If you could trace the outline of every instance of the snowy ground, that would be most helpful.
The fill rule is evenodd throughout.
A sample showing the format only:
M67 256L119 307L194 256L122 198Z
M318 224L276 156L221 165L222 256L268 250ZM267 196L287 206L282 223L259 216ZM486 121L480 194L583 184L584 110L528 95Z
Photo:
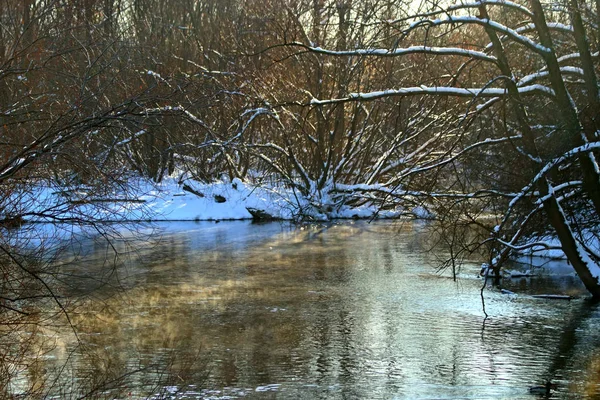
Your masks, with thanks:
M53 186L36 186L12 202L24 208L19 213L26 216L26 220L34 222L53 222L57 220L44 217L43 213L64 219L86 216L98 221L191 221L252 219L248 208L262 210L276 219L291 220L297 219L301 215L316 220L327 220L341 218L394 218L402 215L402 209L380 211L377 203L355 207L342 206L329 208L327 212L321 211L294 189L263 186L253 186L245 183L238 179L205 184L190 179L182 180L174 176L165 178L161 183L154 183L148 180L132 179L129 184L127 197L122 193L114 192L107 196L112 199L127 198L128 201L98 201L93 194L88 194L84 188L69 191L66 197L64 188ZM421 214L421 210L415 209L413 215ZM76 208L68 204L77 204Z
M253 218L247 208L262 210L274 218L288 220L296 219L301 212L317 220L327 220L335 218L370 218L376 216L380 218L392 218L400 215L400 210L378 212L378 207L373 205L350 208L346 206L331 211L326 214L321 213L310 206L309 202L293 189L274 188L266 186L251 186L236 178L232 182L224 181L208 184L204 184L194 181L188 180L181 184L174 178L168 178L159 184L153 185L146 183L145 193L140 198L146 201L138 210L132 209L124 214L125 220L144 219L144 215L137 215L142 209L154 220L174 220L183 221L192 220L196 221L207 220L237 220ZM184 185L189 189L184 191Z

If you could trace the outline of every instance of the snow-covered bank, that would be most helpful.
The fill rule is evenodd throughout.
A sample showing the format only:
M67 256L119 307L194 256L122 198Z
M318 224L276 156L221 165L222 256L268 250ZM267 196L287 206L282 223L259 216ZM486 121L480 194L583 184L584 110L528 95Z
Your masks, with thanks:
M82 188L67 191L60 187L37 185L25 193L20 193L19 198L14 200L32 211L22 213L29 222L51 222L89 217L96 221L118 222L135 221L182 221L239 220L254 218L248 209L260 210L275 219L290 220L304 219L319 220L341 219L396 218L402 215L406 211L399 208L392 210L382 210L373 202L353 207L343 204L336 207L328 207L325 212L294 189L264 185L252 185L237 179L230 181L225 180L207 184L192 180L173 176L164 178L159 184L142 178L131 179L123 192L115 191L101 198Z
M147 219L157 221L191 221L214 220L240 220L253 218L247 208L261 209L278 219L289 219L293 218L294 208L289 198L277 190L248 186L238 179L228 182L221 181L209 184L204 184L189 180L180 183L174 178L168 177L158 184L147 181L140 182L138 189L140 193L139 199L144 201L140 207L127 208L125 213L121 213L126 220Z
M509 265L501 269L500 273L503 278L524 278L545 275L562 276L575 275L573 268L568 262L565 254L561 248L559 238L551 237L547 237L542 241L539 240L530 242L531 244L536 243L536 245L526 249L514 252L511 256ZM587 238L586 245L596 253L600 253L600 243L597 238L590 233ZM488 274L493 274L488 263L483 263L481 266L480 276L484 276Z
M529 257L538 257L550 259L555 259L566 260L566 256L561 247L560 240L556 237L545 237L540 240L530 242L533 246L519 252L518 253L522 258ZM588 248L597 254L600 254L600 241L594 233L586 230L582 235L582 240Z
M296 190L288 188L249 185L236 178L231 181L222 181L206 184L191 180L181 181L169 176L157 185L146 181L140 183L139 189L142 193L139 199L144 201L140 207L127 207L118 212L126 220L146 219L166 221L239 220L253 218L248 209L261 210L275 219L294 220L301 217L317 220L326 220L338 218L394 218L400 216L402 209L382 211L374 204L352 207L345 205L324 213L316 209Z
M374 200L358 206L351 206L342 202L336 205L332 199L335 188L330 188L311 196L303 196L297 189L281 186L264 184L256 185L236 179L205 183L194 180L180 172L164 179L159 183L133 176L118 190L106 190L100 194L97 189L78 186L67 188L58 185L36 184L20 193L12 200L17 215L24 215L24 220L35 222L70 222L74 225L81 221L84 228L88 222L129 222L251 220L253 216L248 209L260 210L274 219L287 220L306 220L323 221L335 219L379 219L409 216L420 219L431 219L432 215L426 208L418 206L407 210L399 206L391 210L380 210L380 205ZM536 245L513 255L516 262L527 258L526 264L532 264L530 257L544 259L566 259L557 238L545 237L535 241ZM600 244L591 233L586 244L600 254ZM79 232L81 227L72 226L59 229L67 234Z

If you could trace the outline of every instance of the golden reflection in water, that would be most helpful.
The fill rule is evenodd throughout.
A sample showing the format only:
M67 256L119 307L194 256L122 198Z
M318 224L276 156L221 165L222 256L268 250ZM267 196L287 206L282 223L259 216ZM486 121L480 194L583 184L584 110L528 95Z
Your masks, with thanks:
M151 369L152 365L161 364L177 368L176 382L195 376L195 383L201 382L206 371L190 373L191 365L180 361L190 354L190 349L197 349L194 363L206 363L201 357L210 357L211 351L225 347L235 349L243 348L245 343L253 343L253 349L249 349L251 362L257 365L265 362L263 352L270 348L299 347L304 329L300 321L284 321L275 325L269 320L247 316L236 303L277 304L281 297L297 290L300 297L306 295L306 286L301 280L306 274L307 264L311 269L311 279L324 280L330 273L324 266L329 264L342 265L347 262L342 251L346 240L360 234L362 230L349 226L336 228L336 236L327 238L328 252L322 252L324 228L307 227L292 234L285 233L245 252L243 259L236 259L234 264L220 265L226 272L224 278L210 274L187 274L184 282L176 278L173 283L163 280L154 281L149 277L122 293L106 298L87 297L79 300L69 314L77 336L69 326L55 327L55 337L48 360L39 362L40 367L28 366L29 384L39 390L48 385L48 375L57 374L67 360L75 359L72 371L62 370L60 379L63 393L72 392L82 393L87 388L100 388L115 395L131 393L140 382L126 382L126 377L139 369ZM133 255L142 259L157 260L144 268L159 274L190 267L187 258L178 258L182 243L172 242L167 248L176 249L167 263L160 262L166 254L152 245L140 246ZM234 384L238 378L234 358L218 363L225 384ZM223 255L221 251L207 251L196 256L192 262L201 270L203 264L222 263ZM299 285L264 285L265 279L298 280ZM302 257L288 257L289 250L296 251L300 245ZM264 306L270 312L281 311L276 307ZM127 272L136 276L137 264ZM221 327L224 323L229 327L225 336ZM131 365L131 360L139 360L139 364ZM335 263L331 263L332 253L336 256ZM205 329L200 332L195 329L202 325ZM278 356L289 359L289 353ZM287 271L280 277L276 276L281 271ZM165 374L157 369L156 375Z
M600 349L597 349L591 354L589 363L583 373L582 387L577 387L577 385L573 385L572 392L577 393L583 393L586 398L593 399L600 398Z

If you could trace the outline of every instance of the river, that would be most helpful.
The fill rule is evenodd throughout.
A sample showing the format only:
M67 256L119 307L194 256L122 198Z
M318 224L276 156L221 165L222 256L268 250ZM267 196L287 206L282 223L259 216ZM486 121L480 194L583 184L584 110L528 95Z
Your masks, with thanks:
M127 235L109 242L100 239L80 241L72 256L62 259L62 290L67 294L72 327L58 324L43 331L48 351L23 373L13 391L36 385L57 398L99 388L92 396L116 398L171 398L228 399L233 398L302 399L532 399L528 388L550 380L558 385L549 398L594 398L600 395L600 308L586 299L586 293L573 275L542 273L539 277L511 279L502 284L515 295L490 287L483 291L487 319L484 313L478 262L464 264L455 281L449 271L436 270L446 253L426 248L423 225L418 223L358 222L297 226L285 223L213 222L164 223L143 238ZM558 293L576 296L572 301L533 298L531 294Z

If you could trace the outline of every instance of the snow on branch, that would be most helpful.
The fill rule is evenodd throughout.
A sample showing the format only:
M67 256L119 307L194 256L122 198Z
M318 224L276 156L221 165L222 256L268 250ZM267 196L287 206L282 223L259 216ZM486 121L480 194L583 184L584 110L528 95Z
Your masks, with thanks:
M484 0L480 1L466 3L459 3L451 6L447 8L447 11L451 11L468 8L478 8L484 5L491 5L502 6L515 9L520 11L525 14L531 17L533 14L529 9L517 3L511 1L503 0Z
M439 168L455 161L463 155L468 153L472 150L483 146L487 146L499 144L520 140L523 138L520 134L516 136L512 136L494 139L488 138L470 145L458 152L433 164L425 166L409 169L401 174L402 178L419 173L425 172L430 170Z
M547 71L545 66L544 68L531 74L521 77L516 84L519 87L523 87L528 85L540 79L545 78L549 76L549 72ZM560 71L565 75L571 75L579 77L583 77L583 71L581 68L569 66L563 66L565 67L560 67ZM489 100L488 99L485 103L477 105L475 109L476 112L480 112L490 107L501 99L500 97L496 97ZM577 52L576 57L580 56Z
M13 175L13 174L21 168L27 163L28 159L24 157L20 157L10 161L7 165L5 165L3 170L0 173L0 180L2 180Z
M517 85L526 85L536 80L550 76L548 70L541 70L529 75L522 77L519 81ZM567 66L563 66L565 67L560 67L560 72L565 75L574 75L579 77L583 77L584 73L582 69L577 67Z
M505 35L511 38L516 42L521 44L541 55L548 54L551 50L547 48L527 37L519 33L518 31L501 24L495 21L487 19L483 19L472 16L449 16L446 17L448 18L431 20L427 19L418 21L413 23L409 27L404 33L405 35L416 28L423 26L429 27L432 26L438 26L446 24L474 24L491 27L492 29Z
M517 10L525 14L530 17L534 14L527 8L517 3L506 0L483 0L474 2L458 3L452 5L435 11L425 13L421 13L417 15L411 15L409 18L424 18L431 17L442 14L446 14L453 11L461 10L471 8L478 8L484 5L501 6ZM407 17L391 21L389 23L393 24L405 21L408 19Z
M205 128L210 130L210 127L203 121L180 105L176 106L166 106L153 108L143 109L143 113L147 115L154 114L160 114L166 112L180 112L187 116L190 120L200 125Z
M573 33L573 27L571 26L556 22L548 22L547 25L550 30L560 31L566 33ZM534 23L531 23L521 26L514 31L520 34L530 32L535 32L536 28Z
M451 55L473 58L488 62L497 63L497 58L482 52L455 47L410 46L406 48L386 49L359 49L340 51L326 49L319 47L313 47L297 42L293 42L288 45L305 48L311 52L333 56L368 56L391 57L401 56L413 54L449 55Z
M474 192L467 193L459 192L438 192L440 193L423 191L405 191L401 193L404 196L421 197L435 199L451 199L464 200L496 197L514 198L517 193L506 192L490 189L482 189Z
M445 87L438 86L432 87L421 86L419 87L409 87L398 89L393 89L363 93L350 93L347 97L335 99L324 99L326 100L312 99L310 105L320 105L333 104L352 101L366 101L389 97L398 97L416 95L435 95L465 97L496 97L508 95L508 90L504 88L467 88ZM535 84L536 85L523 86L518 88L519 93L524 95L535 94L541 94L554 96L554 91L546 86Z
M241 117L246 117L244 116L250 115L247 121L245 121L243 125L240 129L238 133L233 137L224 143L224 145L228 145L232 143L241 138L254 119L261 115L272 115L271 110L263 107L259 107L259 108L247 110L242 113Z
M566 161L571 158L600 149L600 142L593 142L577 147L550 161L543 167L529 183L529 184L522 188L520 192L513 199L509 204L506 214L507 216L518 201L525 197L540 180L545 177L548 172L553 168ZM554 189L551 186L550 189Z
M535 251L546 250L561 250L562 248L561 246L557 246L547 242L541 241L537 241L524 244L520 245L513 244L512 242L508 242L500 239L499 238L495 238L496 241L504 246L509 248L515 251L522 251L530 249L535 252Z
M499 197L512 198L518 194L490 189L483 189L468 193L460 192L433 192L409 190L404 190L401 185L392 185L376 183L370 184L347 184L335 183L334 192L351 194L355 192L377 192L396 197L410 197L417 198L466 200L473 199L477 199L493 197Z
M562 56L557 59L558 62L561 63L574 60L578 60L580 58L580 54L577 52L578 53L573 53L567 54ZM597 58L600 56L600 52L596 52L592 54L592 57Z
M150 70L148 70L147 69L146 74L152 76L158 80L162 81L164 83L169 87L172 88L172 87L166 79L165 79L159 74L154 71Z
M122 146L128 144L137 138L147 133L147 131L143 129L135 133L130 137L122 140L118 142L114 143L114 146Z
M559 23L555 22L548 22L547 25L550 30L559 31L559 32L573 34L573 30L572 26ZM513 30L519 35L524 35L525 33L536 32L535 24L530 23L519 27ZM485 51L490 51L493 47L493 43L489 42L484 48ZM509 35L503 35L501 41L506 40ZM579 57L578 52L575 56ZM540 46L538 43L536 46Z

